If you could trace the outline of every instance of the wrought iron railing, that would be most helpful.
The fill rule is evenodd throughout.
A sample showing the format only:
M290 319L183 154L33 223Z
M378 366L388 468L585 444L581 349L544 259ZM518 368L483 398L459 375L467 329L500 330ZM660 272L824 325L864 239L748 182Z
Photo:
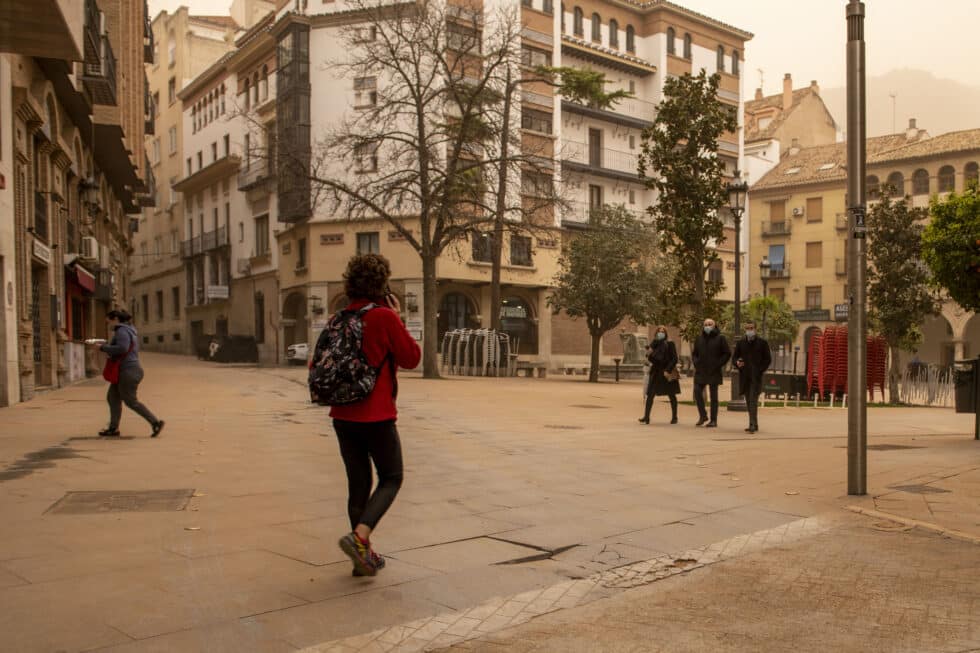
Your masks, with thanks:
M790 235L792 230L792 223L787 221L771 221L762 223L762 236L781 236Z
M34 219L34 225L33 227L35 235L42 240L47 241L48 237L48 204L46 194L37 190L35 194Z

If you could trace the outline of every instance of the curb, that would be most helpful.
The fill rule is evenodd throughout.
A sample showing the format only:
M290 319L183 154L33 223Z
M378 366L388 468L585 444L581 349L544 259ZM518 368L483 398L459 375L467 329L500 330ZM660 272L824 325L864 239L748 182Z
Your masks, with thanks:
M848 506L844 508L851 512L875 518L885 519L903 524L907 526L914 527L938 534L945 537L970 543L980 545L980 536L962 531L947 528L931 523L904 517L898 515L858 506Z

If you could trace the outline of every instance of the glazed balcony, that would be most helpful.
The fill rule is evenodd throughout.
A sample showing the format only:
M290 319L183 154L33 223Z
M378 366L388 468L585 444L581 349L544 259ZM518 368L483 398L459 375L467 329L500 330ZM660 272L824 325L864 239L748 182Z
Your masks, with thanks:
M104 27L104 16L94 0L85 0L84 55L82 82L93 103L99 105L117 105L116 62L113 51Z

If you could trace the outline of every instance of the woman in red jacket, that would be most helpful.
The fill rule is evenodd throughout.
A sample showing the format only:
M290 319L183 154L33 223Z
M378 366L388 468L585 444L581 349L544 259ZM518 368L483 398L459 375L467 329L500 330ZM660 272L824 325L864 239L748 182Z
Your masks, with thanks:
M363 315L362 350L369 364L380 369L374 389L366 399L355 404L332 407L331 412L348 478L349 493L348 510L352 532L340 539L340 547L354 562L354 575L374 576L384 565L384 559L371 549L370 535L393 502L401 486L403 475L402 453L396 425L397 367L412 369L418 366L421 356L419 345L408 332L400 317L400 303L387 289L392 268L386 258L376 254L354 256L349 262L345 274L345 291L350 303L346 310L356 311L370 304L378 305ZM372 493L372 461L378 473L378 484Z

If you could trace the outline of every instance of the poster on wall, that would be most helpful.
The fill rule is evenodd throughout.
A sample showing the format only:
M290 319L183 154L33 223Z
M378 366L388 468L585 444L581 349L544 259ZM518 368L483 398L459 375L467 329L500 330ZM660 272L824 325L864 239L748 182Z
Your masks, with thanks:
M406 323L406 328L411 336L417 341L421 342L423 331L423 321L419 318L409 318Z

